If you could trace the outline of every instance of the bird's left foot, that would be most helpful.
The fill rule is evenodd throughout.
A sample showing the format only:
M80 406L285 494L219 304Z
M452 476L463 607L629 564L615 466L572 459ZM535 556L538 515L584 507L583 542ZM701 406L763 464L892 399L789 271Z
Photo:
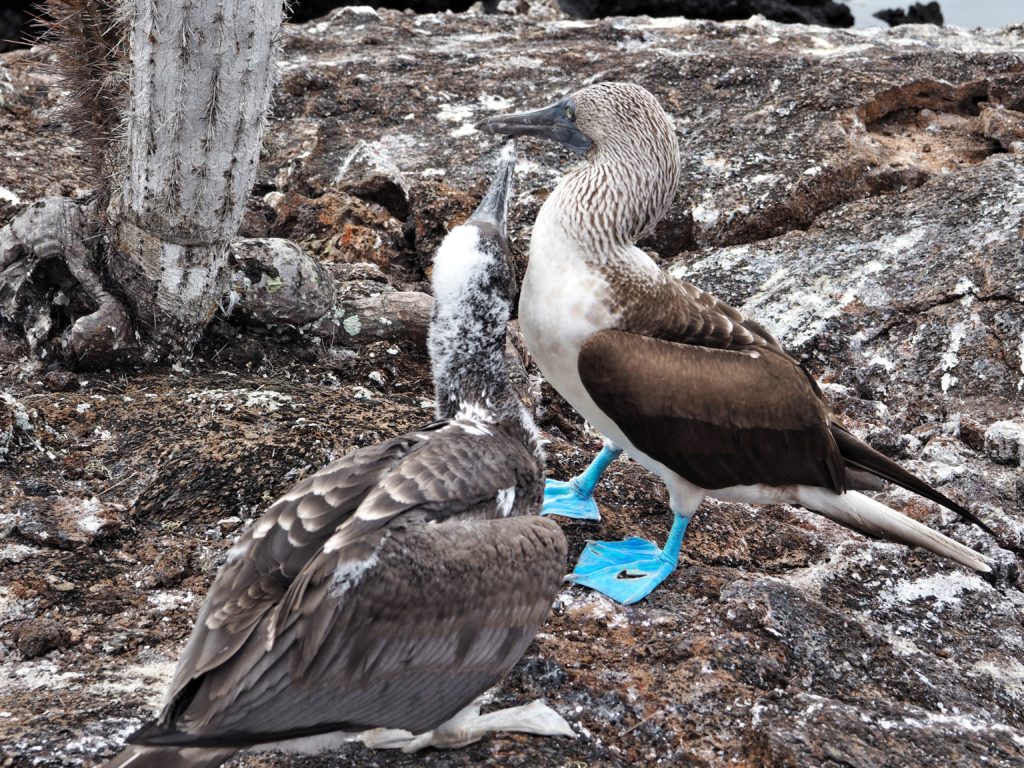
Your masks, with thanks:
M415 736L407 731L396 729L375 729L360 734L360 740L368 747L377 749L398 748L407 753L430 747L447 749L460 747L473 743L490 734L500 732L518 732L538 735L575 737L575 733L562 716L539 699L528 704L481 714L481 696L437 728Z
M668 577L675 568L678 560L678 547L675 553L667 553L652 542L638 537L632 537L620 542L589 542L583 552L575 569L567 580L596 590L622 604L632 604L644 598Z

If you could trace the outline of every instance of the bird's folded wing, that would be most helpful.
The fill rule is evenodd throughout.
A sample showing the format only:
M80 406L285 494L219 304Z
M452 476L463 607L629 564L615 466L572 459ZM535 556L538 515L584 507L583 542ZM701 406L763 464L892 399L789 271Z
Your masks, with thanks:
M501 431L442 422L425 431L416 432L351 453L300 482L258 519L236 544L214 582L177 667L161 722L169 725L187 708L201 677L213 670L229 666L237 676L247 662L240 657L253 651L246 643L260 626L260 645L271 644L290 616L293 602L301 598L304 578L325 548L336 552L352 542L354 546L346 550L350 560L371 555L378 538L374 533L396 516L413 509L427 520L458 514L487 503L494 508L497 492L515 485L522 475L539 470L525 447Z
M231 662L206 674L181 722L191 733L166 733L148 742L215 746L279 740L333 730L357 731L372 727L404 728L415 733L436 727L505 675L523 653L546 616L565 569L566 543L558 525L544 518L529 516L501 519L422 522L379 529L336 550L321 552L293 585L294 598L270 649L261 643L262 625Z
M674 342L623 331L602 331L586 339L577 361L582 383L599 408L615 422L637 449L704 489L765 483L771 485L806 484L844 490L842 458L830 434L827 411L808 375L783 351L756 345L741 351Z
M281 600L292 583L342 522L350 517L383 475L417 445L416 437L404 436L353 452L333 462L300 482L270 507L264 515L252 524L232 548L210 588L193 629L188 645L182 654L170 687L164 718L173 717L174 702L188 682L229 659L245 641L263 616Z
M485 422L459 419L452 421L380 479L352 518L339 533L353 535L379 525L405 510L416 508L429 517L450 517L495 497L503 489L527 486L540 476L541 469L537 461L523 443L501 428Z
M645 336L711 348L740 350L750 348L767 347L784 354L782 347L767 329L712 294L687 282L665 275L662 280L649 290L631 295L624 312L630 317L630 328Z

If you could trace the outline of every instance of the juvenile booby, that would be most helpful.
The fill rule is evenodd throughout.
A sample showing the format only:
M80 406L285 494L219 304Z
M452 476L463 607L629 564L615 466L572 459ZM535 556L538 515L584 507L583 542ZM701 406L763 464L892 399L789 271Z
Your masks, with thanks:
M565 572L566 542L557 523L537 516L542 499L543 453L533 419L512 388L505 363L506 324L517 285L505 241L507 203L515 159L512 141L502 152L496 179L469 220L449 233L435 257L433 279L436 302L429 338L439 420L421 429L348 454L297 484L256 521L232 548L211 587L175 673L160 719L129 738L131 744L109 766L218 766L239 749L338 731L354 732L383 728L428 733L455 717L454 724L425 739L427 745L454 746L478 738L496 713L473 720L472 701L500 680L520 658L545 619ZM504 723L499 728L530 730L536 708L528 708L526 724ZM567 734L568 725L549 709L555 727L542 732Z
M675 568L688 521L706 496L737 502L800 505L864 533L922 547L984 573L991 567L983 555L856 491L877 488L887 480L943 505L990 532L974 515L850 434L830 414L816 383L762 326L703 290L666 274L634 243L667 213L680 180L679 148L672 124L653 96L643 88L627 83L602 83L583 88L546 109L488 118L476 126L484 132L551 139L584 156L584 164L568 172L542 206L535 221L519 307L520 324L527 345L548 382L610 442L580 483L558 494L586 496L606 464L622 449L665 482L675 519L664 549L635 536L622 542L590 542L574 572L574 579L626 604L643 598Z

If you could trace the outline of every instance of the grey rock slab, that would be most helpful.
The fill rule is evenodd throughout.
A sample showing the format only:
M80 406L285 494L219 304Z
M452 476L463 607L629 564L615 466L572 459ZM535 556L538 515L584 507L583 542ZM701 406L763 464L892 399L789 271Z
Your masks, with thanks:
M487 172L487 150L495 144L472 129L476 121L497 112L543 105L594 79L628 79L652 89L675 119L683 150L684 176L678 207L656 241L663 257L697 246L745 242L808 226L818 214L847 201L918 185L928 178L1017 147L1010 126L1024 103L1024 32L1012 27L998 33L922 27L844 31L758 20L723 24L674 18L539 22L498 16L412 16L348 9L321 23L297 28L288 35L275 124L284 145L292 145L290 118L296 116L295 130L308 136L311 121L326 144L292 165L292 183L333 177L339 162L363 140L391 160L412 183L418 178L441 178L456 189L472 186ZM528 222L548 189L570 164L567 152L539 143L526 141L519 166L519 198ZM1009 121L983 117L1000 107Z
M913 386L919 394L997 397L1024 406L1024 361L1021 357L1024 328L1024 245L1020 239L1024 218L1024 161L1002 154L954 173L941 175L910 191L853 202L822 214L809 229L750 244L708 250L684 256L670 266L671 273L712 290L766 324L792 350L812 349L812 340L831 334L841 338L817 356L840 384L857 385L839 369L878 367L887 386Z
M299 326L316 320L329 310L333 304L335 289L334 282L325 267L292 242L277 238L237 239L229 246L234 272L231 279L231 293L227 301L249 320L265 324L287 324Z

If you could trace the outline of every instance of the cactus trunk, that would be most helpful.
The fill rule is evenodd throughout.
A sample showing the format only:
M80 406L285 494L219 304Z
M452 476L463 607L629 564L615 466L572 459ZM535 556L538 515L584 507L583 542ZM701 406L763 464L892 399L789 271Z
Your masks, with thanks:
M130 27L130 99L121 143L120 177L115 179L109 212L113 238L108 268L136 320L161 351L187 355L200 335L222 295L228 244L236 235L255 176L274 77L274 53L282 20L283 0L186 0L180 2L132 0Z

